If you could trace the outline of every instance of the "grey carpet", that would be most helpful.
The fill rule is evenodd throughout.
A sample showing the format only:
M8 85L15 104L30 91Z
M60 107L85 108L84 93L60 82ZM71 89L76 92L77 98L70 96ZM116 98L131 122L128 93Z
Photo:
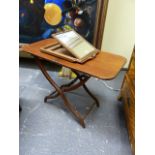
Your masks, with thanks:
M52 100L47 103L43 103L44 96L48 95L53 89L37 67L34 63L20 62L20 67L19 71L20 79L19 87L20 95L20 104L22 108L22 113L21 111L19 120L20 130L20 155L131 155L131 151L129 143L128 135L126 127L123 113L122 104L117 101L118 92L110 90L103 85L101 81L97 81L95 78L91 78L87 83L87 85L92 92L96 95L100 102L100 108L94 108L93 112L89 114L85 122L87 127L84 130L64 106L62 100L59 98ZM79 89L73 92L66 94L69 97L70 101L74 102L78 110L82 112L87 109L92 101L84 91L81 87ZM67 82L68 80L58 77L56 66L55 65L53 69L49 64L47 66L51 69L50 73L59 85ZM111 81L107 81L108 84L115 88L120 88L124 74L123 70L117 77L117 78Z

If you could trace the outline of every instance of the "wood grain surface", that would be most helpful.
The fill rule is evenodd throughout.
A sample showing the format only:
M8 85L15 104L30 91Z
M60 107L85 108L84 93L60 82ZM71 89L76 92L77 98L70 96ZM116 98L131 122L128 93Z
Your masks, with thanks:
M95 77L106 80L112 79L116 77L119 72L126 62L126 58L123 57L118 55L113 54L106 52L99 52L95 58L84 63L85 64L73 63L60 58L47 54L40 51L40 48L48 44L54 43L58 42L54 39L50 38L51 39L48 39L36 42L22 47L22 50L35 56L39 57L48 61L50 61L60 65L63 66L70 68L79 72L81 72L89 75Z

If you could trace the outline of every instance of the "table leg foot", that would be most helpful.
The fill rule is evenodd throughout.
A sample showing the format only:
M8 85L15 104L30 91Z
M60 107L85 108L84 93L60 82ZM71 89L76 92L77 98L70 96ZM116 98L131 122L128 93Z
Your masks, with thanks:
M47 103L47 99L48 101L47 95L44 99L44 103Z
M123 98L121 94L120 94L117 99L120 101L122 101Z
M84 120L80 120L79 122L82 127L85 128L86 128Z

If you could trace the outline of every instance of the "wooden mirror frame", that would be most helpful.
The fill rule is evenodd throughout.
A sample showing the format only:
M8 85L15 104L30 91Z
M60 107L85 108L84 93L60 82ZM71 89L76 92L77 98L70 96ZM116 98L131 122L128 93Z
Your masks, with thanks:
M103 36L105 24L106 17L108 5L109 0L97 0L97 5L96 20L94 34L93 44L96 48L101 49L101 47Z

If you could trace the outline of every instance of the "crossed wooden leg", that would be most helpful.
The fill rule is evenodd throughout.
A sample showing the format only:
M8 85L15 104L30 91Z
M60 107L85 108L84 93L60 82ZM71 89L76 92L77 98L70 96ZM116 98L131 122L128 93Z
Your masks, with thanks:
M73 71L76 73L77 77L69 83L61 86L59 87L55 82L50 76L46 70L46 69L43 64L42 64L40 59L37 57L35 57L35 59L39 67L46 78L49 82L55 89L56 90L44 98L44 100L46 103L48 99L52 99L59 96L63 99L65 105L68 109L68 110L72 112L72 113L76 118L82 126L83 127L85 128L85 125L84 120L86 117L90 112L93 108L96 103L97 108L98 106L99 108L99 102L95 96L91 93L85 84L88 80L90 77L86 75L80 75L77 71ZM74 90L80 87L82 86L88 94L89 96L96 102L92 104L88 112L83 116L76 110L75 106L73 106L67 98L64 93L67 92Z

